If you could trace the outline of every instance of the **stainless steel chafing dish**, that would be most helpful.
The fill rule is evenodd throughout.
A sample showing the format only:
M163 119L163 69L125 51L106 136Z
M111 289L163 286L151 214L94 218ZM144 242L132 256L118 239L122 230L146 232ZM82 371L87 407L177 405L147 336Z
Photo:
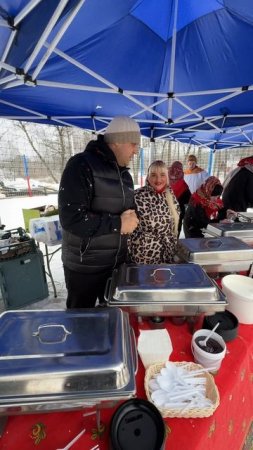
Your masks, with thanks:
M105 298L109 306L113 307L117 306L126 311L132 313L136 313L141 316L175 316L186 315L193 316L199 314L213 314L218 311L224 311L226 305L227 305L225 297L214 282L198 264L138 265L127 265L125 264L114 270L112 277L108 282Z
M219 272L230 272L245 271L249 269L253 261L253 248L246 243L239 239L234 237L225 237L200 238L194 238L180 239L178 242L177 256L184 262L191 262L200 264L208 273Z
M241 222L253 222L253 212L239 212L238 211L237 216Z
M118 309L99 309L76 310L66 311L47 310L39 311L9 311L0 315L0 414L22 414L26 412L78 409L92 406L101 407L114 405L118 400L125 400L135 395L136 348L128 321L128 315Z
M253 223L243 222L234 222L232 223L218 223L208 224L208 225L204 233L205 237L216 236L221 236L236 237L252 245L253 243Z

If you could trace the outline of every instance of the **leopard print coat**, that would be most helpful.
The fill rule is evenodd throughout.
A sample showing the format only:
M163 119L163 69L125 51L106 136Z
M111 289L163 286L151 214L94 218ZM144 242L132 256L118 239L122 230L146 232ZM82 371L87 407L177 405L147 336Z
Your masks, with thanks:
M173 231L174 223L168 205L166 198L166 191L158 195L151 186L147 185L140 188L135 191L135 200L139 221L139 225L129 238L129 253L131 262L139 264L153 264L172 263L176 251L177 239ZM176 205L178 213L180 213L179 205L170 188L170 192Z

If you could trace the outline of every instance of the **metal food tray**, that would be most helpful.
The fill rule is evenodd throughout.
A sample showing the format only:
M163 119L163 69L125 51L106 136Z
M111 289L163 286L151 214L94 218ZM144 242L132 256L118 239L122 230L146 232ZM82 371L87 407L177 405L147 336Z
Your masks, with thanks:
M111 309L107 308L102 310L92 309L64 311L51 310L35 311L10 311L3 313L0 317L0 414L22 414L26 412L76 409L89 406L100 405L107 406L108 402L113 402L133 397L135 393L136 350L127 315L119 309Z
M238 212L237 215L238 219L242 222L246 222L253 223L253 212Z
M213 301L218 299L217 294L217 290L213 283L204 270L197 264L191 265L187 264L139 265L129 265L123 264L120 268L115 270L113 274L110 292L110 298L122 302L126 301L131 302L141 301L145 302L152 301L178 302L193 301L203 301L203 297L207 301Z
M237 271L248 270L253 260L253 248L238 238L227 236L220 236L222 237L198 238L194 238L180 239L178 242L177 256L184 261L197 263L203 266L207 272L216 272Z
M207 228L206 229L207 233L209 233L216 236L231 236L241 238L249 237L247 238L253 238L253 223L234 222L232 223L220 223L208 224Z
M142 315L191 315L203 313L212 314L217 311L223 311L227 303L224 295L217 286L214 281L210 279L204 270L198 264L179 264L157 265L128 265L124 264L113 272L112 279L108 280L105 296L109 306L117 306L125 311Z

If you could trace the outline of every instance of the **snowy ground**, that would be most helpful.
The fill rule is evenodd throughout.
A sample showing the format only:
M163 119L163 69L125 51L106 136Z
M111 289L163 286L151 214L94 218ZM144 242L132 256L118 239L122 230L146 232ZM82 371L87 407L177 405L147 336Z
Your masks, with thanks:
M0 199L0 223L5 224L5 230L20 227L24 228L24 223L22 211L23 208L31 208L44 205L53 205L57 206L57 193L45 196L23 197ZM64 281L64 277L61 259L61 252L59 248L59 251L55 253L51 260L51 269L55 283L57 292L57 298L54 298L54 293L50 279L48 277L49 297L41 301L31 304L26 308L33 309L50 309L55 308L60 309L65 308L66 300L66 290ZM53 246L49 247L49 251L55 251L58 247ZM1 292L0 295L0 311L4 309L1 299ZM44 248L43 243L39 245L44 254ZM181 232L180 238L184 237L183 232ZM253 208L248 210L249 212L253 212Z
M57 206L57 194L51 194L53 195L41 196L0 199L0 222L5 225L5 230L21 227L24 228L24 223L22 211L23 208L31 208L44 205L53 205ZM50 279L48 278L49 297L41 301L29 305L26 309L60 309L65 308L66 298L66 292L61 257L61 250L55 253L51 260L51 268L57 291L57 298L54 298L53 288ZM4 309L3 303L1 300L1 292L0 294L0 310ZM55 251L58 247L54 246L48 247L50 251ZM44 248L43 244L40 244L40 249L44 252Z

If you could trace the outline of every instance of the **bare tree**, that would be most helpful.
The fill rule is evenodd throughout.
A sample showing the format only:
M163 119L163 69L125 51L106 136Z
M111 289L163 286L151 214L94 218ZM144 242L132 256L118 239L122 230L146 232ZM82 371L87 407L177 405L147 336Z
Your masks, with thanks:
M55 176L50 167L47 163L44 157L43 157L38 149L35 144L34 140L28 131L26 124L20 121L18 123L20 128L24 133L31 147L39 159L46 168L53 181L57 184L58 180Z
M68 159L75 153L83 150L87 142L91 140L91 133L80 129L64 126L53 126L33 124L21 122L18 122L18 127L25 136L26 140L35 156L30 158L30 168L34 171L34 165L36 160L40 162L40 168L44 167L45 171L41 170L40 174L47 175L51 177L54 182L59 182L60 177Z

